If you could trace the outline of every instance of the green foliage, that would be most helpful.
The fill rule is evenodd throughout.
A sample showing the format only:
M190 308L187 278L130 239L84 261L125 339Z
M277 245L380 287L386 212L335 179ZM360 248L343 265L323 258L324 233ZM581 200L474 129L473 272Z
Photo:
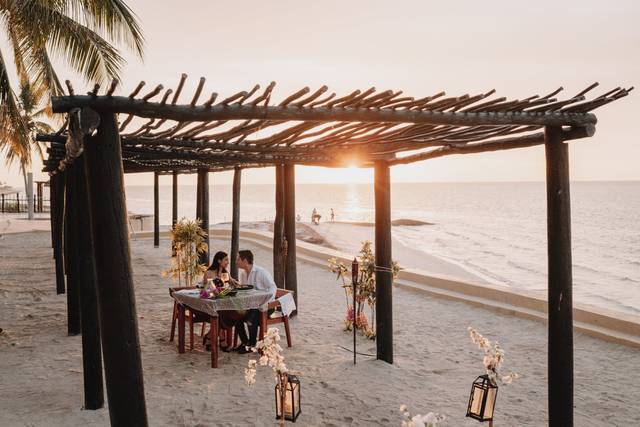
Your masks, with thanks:
M193 286L193 279L207 271L207 266L199 263L199 254L204 253L208 248L205 242L206 233L201 227L201 221L182 218L175 225L171 232L172 240L172 246L175 250L176 256L171 259L171 267L167 270L162 272L163 276L171 275L174 281L180 282L183 278L186 286Z
M62 86L50 59L52 54L59 58L91 83L102 83L113 78L117 78L124 61L118 50L111 43L123 44L142 57L143 38L137 18L122 0L24 0L0 0L0 23L13 54L15 70L20 82L20 91L16 94L10 81L4 54L0 50L0 152L4 152L7 164L18 161L22 170L31 165L31 148L40 149L33 139L35 129L28 123L37 117L34 112L44 104L49 105L49 97L63 94ZM40 111L51 112L48 107Z

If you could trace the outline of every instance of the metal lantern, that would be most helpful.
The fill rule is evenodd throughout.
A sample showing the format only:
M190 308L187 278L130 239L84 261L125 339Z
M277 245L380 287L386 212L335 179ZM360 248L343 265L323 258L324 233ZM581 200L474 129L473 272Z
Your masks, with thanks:
M488 376L486 374L479 377L473 382L466 416L473 418L481 422L488 421L493 421L493 416L497 395L498 387L491 382Z
M358 281L359 267L358 261L355 257L352 263L352 282L355 283Z
M288 379L284 396L284 419L290 421L295 422L301 411L301 405L300 382L297 376L293 375L287 374ZM282 411L280 387L280 383L278 383L275 388L276 415L276 419L282 419Z

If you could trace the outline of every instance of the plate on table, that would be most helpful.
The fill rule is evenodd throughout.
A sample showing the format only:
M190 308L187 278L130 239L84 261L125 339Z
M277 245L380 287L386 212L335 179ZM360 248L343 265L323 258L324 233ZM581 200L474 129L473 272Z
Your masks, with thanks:
M237 290L250 290L254 288L252 285L240 285L235 288Z

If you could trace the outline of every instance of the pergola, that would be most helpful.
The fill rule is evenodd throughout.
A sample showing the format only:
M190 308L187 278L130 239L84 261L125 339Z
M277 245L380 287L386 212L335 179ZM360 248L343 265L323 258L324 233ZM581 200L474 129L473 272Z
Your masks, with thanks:
M206 79L201 78L189 103L178 104L187 75L182 75L175 91L159 85L145 94L143 81L127 96L115 96L116 81L102 95L97 84L87 95L76 95L67 80L69 95L52 99L54 113L67 113L67 126L56 134L38 135L38 140L51 142L44 170L51 173L52 232L58 291L63 294L67 275L69 333L76 334L82 329L86 408L103 406L101 351L104 359L111 420L113 425L147 424L128 235L123 173L154 172L155 194L154 245L159 245L158 176L165 174L173 175L173 221L177 221L177 178L179 173L198 173L197 216L209 227L208 172L234 170L231 260L235 260L239 244L240 183L242 169L275 166L276 186L274 241L274 277L278 285L297 292L295 229L295 165L342 167L354 165L374 168L377 358L393 363L390 167L455 154L475 153L545 145L547 167L549 384L549 425L573 426L573 351L571 229L567 141L589 137L595 133L596 116L590 111L627 95L631 89L617 88L597 96L586 98L596 83L572 97L557 99L562 88L543 96L535 95L512 101L494 94L494 90L474 95L446 96L444 92L420 98L406 96L400 91L357 90L340 97L323 86L316 90L304 88L273 103L275 82L261 89L259 85L224 98L214 92L200 103Z

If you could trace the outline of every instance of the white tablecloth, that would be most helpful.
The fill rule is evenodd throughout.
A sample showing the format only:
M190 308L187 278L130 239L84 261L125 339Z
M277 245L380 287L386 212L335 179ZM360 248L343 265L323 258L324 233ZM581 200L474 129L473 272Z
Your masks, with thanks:
M272 294L268 292L254 289L250 290L238 290L236 296L217 299L204 299L199 297L200 289L194 290L181 290L173 293L173 298L183 305L216 317L218 311L231 310L241 310L258 309L262 311L267 310L267 306Z

